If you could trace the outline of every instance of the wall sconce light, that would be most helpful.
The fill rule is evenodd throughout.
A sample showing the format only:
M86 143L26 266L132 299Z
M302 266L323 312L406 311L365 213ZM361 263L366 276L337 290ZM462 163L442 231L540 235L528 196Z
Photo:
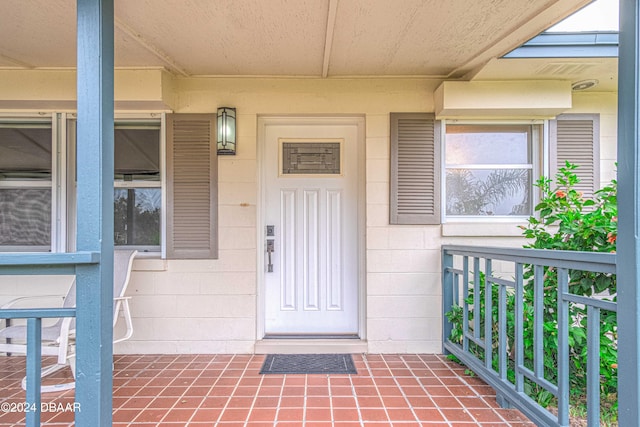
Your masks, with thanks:
M217 109L217 130L218 134L217 139L217 155L236 155L236 108L222 107Z

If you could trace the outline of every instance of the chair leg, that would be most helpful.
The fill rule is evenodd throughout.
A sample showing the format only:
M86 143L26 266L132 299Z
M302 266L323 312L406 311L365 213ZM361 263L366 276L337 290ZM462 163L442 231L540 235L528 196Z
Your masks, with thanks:
M68 357L68 361L74 380L76 377L76 359L75 354L72 355Z
M5 319L5 328L7 328L11 326L11 319ZM5 338L6 344L11 344L12 341L11 338ZM13 354L9 352L8 352L5 354L9 357Z

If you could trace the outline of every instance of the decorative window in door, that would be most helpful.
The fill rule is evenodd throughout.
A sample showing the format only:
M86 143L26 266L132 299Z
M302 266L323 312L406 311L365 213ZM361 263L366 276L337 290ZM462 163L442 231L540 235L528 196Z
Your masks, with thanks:
M280 176L302 175L325 176L338 176L342 174L342 157L343 139L322 140L280 139Z

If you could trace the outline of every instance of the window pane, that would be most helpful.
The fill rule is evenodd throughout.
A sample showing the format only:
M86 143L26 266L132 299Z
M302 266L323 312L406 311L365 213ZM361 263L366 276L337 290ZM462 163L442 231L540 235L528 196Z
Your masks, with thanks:
M51 189L44 189L16 188L18 189L0 189L0 245L9 246L50 246L51 224Z
M115 245L155 246L160 245L160 224L161 188L123 188L115 189L114 200L114 241Z
M446 125L446 164L451 165L484 164L525 164L530 163L529 136L530 126L488 126L466 125Z
M115 152L114 150L115 176L116 180L132 181L141 180L160 181L160 128L138 127L126 127L116 127L114 136Z
M52 148L52 133L50 125L12 124L1 124L0 129L0 180L51 180Z
M526 216L531 214L531 204L530 197L532 182L530 169L502 169L490 170L448 169L446 175L446 214L451 215L522 215Z

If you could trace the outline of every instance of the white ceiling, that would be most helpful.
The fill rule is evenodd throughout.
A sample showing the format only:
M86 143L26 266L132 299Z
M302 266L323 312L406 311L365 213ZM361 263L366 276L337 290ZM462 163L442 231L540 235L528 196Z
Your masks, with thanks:
M165 67L176 75L191 76L285 76L308 77L410 76L445 78L456 78L473 75L487 63L516 47L584 5L590 0L115 0L115 67ZM75 66L75 0L1 0L0 27L0 67L21 69L71 67Z

